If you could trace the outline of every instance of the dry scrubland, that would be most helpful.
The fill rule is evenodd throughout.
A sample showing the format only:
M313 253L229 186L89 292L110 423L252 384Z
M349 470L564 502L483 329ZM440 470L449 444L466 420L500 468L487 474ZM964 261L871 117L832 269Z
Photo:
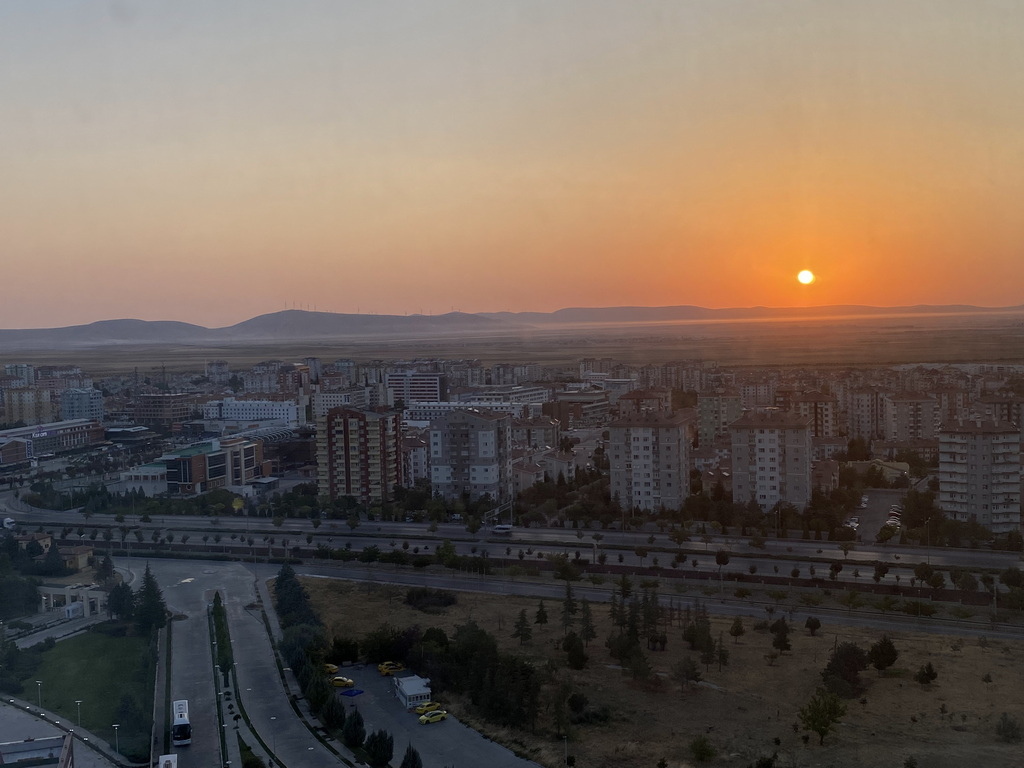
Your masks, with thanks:
M980 642L978 637L962 639L962 651L953 650L953 638L902 632L891 633L901 657L884 678L871 668L861 674L867 685L863 702L847 700L848 712L821 748L812 733L808 747L793 729L798 712L820 683L820 673L836 640L857 642L867 649L882 633L825 624L814 638L801 627L793 629L791 651L769 666L764 656L771 650L771 635L751 631L758 616L744 617L747 632L736 645L727 633L733 619L712 617L714 637L721 631L732 656L721 672L701 666L704 684L685 692L667 676L672 665L690 653L678 627L670 630L666 652L647 652L659 679L649 684L636 683L613 664L602 643L610 632L607 604L593 605L599 638L589 647L590 663L583 671L561 671L595 706L608 705L614 715L605 726L572 726L569 749L581 767L654 768L663 756L673 768L693 764L688 745L697 734L708 733L719 754L711 764L746 766L759 754L779 751L781 766L902 767L907 756L914 756L922 768L961 768L968 766L1024 766L1024 747L997 741L993 727L1004 710L1024 722L1024 643ZM524 608L532 623L538 599L459 592L459 603L441 614L424 614L403 604L405 588L318 579L302 580L332 635L358 637L385 622L398 626L441 626L447 631L471 619L496 636L503 649L528 656L540 665L551 659L564 666L565 655L560 649L560 601L545 600L550 624L535 628L532 642L521 646L511 635L518 612ZM549 767L562 764L562 739L503 730L473 720L460 700L444 701L455 714L484 733ZM932 685L925 688L912 680L915 670L930 660L940 675Z

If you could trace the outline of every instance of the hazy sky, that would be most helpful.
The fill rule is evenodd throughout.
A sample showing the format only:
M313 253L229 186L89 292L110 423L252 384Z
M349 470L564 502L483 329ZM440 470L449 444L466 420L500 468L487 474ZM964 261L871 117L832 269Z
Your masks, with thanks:
M968 303L993 306L1024 303L1024 4L1016 0L616 0L373 0L168 0L164 3L4 0L0 5L0 327L48 327L124 316L224 325L294 305L332 311L385 313L556 309L569 306L698 304L713 307L760 305ZM794 277L804 267L818 273L817 283L800 287Z

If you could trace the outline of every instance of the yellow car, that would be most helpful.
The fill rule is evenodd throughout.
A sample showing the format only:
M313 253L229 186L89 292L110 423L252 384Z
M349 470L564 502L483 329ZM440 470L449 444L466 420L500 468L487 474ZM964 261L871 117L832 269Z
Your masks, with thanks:
M439 703L429 701L417 705L414 710L416 714L425 714L440 709L441 705Z
M378 670L382 676L390 676L397 672L403 671L405 669L404 665L398 662L386 661L378 665Z
M331 680L331 684L335 687L354 687L354 681L346 677L340 676L334 676Z
M337 673L339 668L336 664L330 663L324 663L323 668L325 673L328 674L333 675Z
M445 710L436 710L420 716L419 721L422 724L426 724L438 722L447 718L448 714Z

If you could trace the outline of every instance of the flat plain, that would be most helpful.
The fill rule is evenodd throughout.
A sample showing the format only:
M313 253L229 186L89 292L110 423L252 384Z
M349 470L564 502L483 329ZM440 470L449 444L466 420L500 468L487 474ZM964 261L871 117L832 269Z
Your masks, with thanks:
M400 628L440 626L448 632L471 619L495 636L502 650L524 655L540 667L552 666L555 676L586 696L591 708L607 706L612 714L607 724L570 726L568 752L577 756L577 765L654 768L663 757L671 768L695 765L688 745L697 735L706 734L719 754L711 763L746 767L759 756L779 753L779 766L900 767L912 756L921 767L956 768L971 765L999 767L1024 765L1020 745L998 741L994 726L1004 711L1024 721L1024 644L965 638L957 649L954 638L906 631L890 633L901 656L884 677L871 668L860 674L867 687L861 696L846 701L847 713L821 746L813 733L805 745L797 714L821 682L820 672L836 642L853 641L867 649L882 633L826 623L813 638L803 627L794 627L791 650L769 664L766 655L772 651L770 634L752 631L757 615L744 618L746 633L734 643L728 632L733 619L712 616L712 636L722 635L731 657L724 668L700 666L704 682L686 691L670 677L670 669L687 655L699 660L682 639L680 627L669 628L666 651L647 651L655 675L648 682L636 681L615 664L603 645L611 630L607 604L592 605L598 638L588 647L589 663L582 671L569 670L561 649L560 600L545 600L550 623L534 626L533 638L525 645L510 636L521 609L533 621L539 599L460 592L457 605L437 614L425 614L403 604L404 590L394 586L362 585L341 580L304 579L305 586L331 635L357 638L385 622ZM536 733L504 730L473 718L464 701L442 697L442 703L474 728L545 766L562 765L564 745L550 724L550 710L544 710ZM939 671L937 681L925 687L913 681L913 674L928 661ZM681 605L701 596L677 597Z
M328 362L340 358L359 360L444 358L478 360L482 363L530 361L545 365L569 365L584 357L609 357L624 363L639 365L698 359L733 366L817 366L852 367L928 363L1024 363L1024 322L1018 314L978 315L914 315L848 318L834 317L748 321L691 322L561 326L491 333L409 338L359 337L303 342L288 341L216 346L137 345L117 344L94 347L0 351L0 357L41 365L75 363L94 375L129 373L136 367L143 376L165 368L169 371L202 370L207 360L224 359L237 368L272 358L295 362L314 355Z

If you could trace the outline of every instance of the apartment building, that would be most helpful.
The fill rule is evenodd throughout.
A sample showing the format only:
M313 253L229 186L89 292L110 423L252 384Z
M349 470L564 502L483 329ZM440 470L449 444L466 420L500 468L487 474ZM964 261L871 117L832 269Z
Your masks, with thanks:
M883 398L884 438L891 441L904 442L934 439L938 429L939 411L936 399L927 394L908 392L887 395Z
M778 503L790 503L802 510L809 501L812 487L812 435L808 420L797 414L768 409L761 411L749 411L730 425L732 452L733 487L734 501L741 503L753 498L765 512Z
M55 415L53 398L50 390L36 387L14 387L5 389L3 393L5 413L4 420L11 424L22 423L29 426L53 421Z
M406 405L423 402L435 402L447 399L447 387L446 380L443 374L413 371L405 371L396 373L386 373L384 377L384 383L389 393L389 402L393 405L400 403Z
M187 393L156 393L139 395L135 400L134 409L134 419L136 423L148 426L168 428L175 423L186 421L191 416L194 406L194 397Z
M1021 519L1021 440L1019 427L1007 421L980 417L950 421L944 424L939 434L939 505L951 519L977 522L987 527L994 533L1003 533L1020 529Z
M102 392L93 388L74 388L64 390L60 395L60 415L63 420L83 419L102 420L104 415L104 401Z
M388 410L369 410L350 408L335 408L317 419L317 438L318 488L320 494L332 499L351 497L365 505L376 505L391 501L394 496L394 488L402 483L402 442L399 413Z
M271 421L280 422L290 427L297 427L301 420L301 408L296 402L288 400L239 399L228 397L221 400L210 401L203 405L203 418L209 420L262 422Z
M790 410L808 421L813 438L829 438L837 435L838 411L838 404L834 397L818 392L805 392L794 395L791 401Z
M743 413L743 405L740 391L722 388L699 394L697 402L698 426L698 442L700 446L710 446L716 437L729 434L729 425L741 417Z
M632 414L609 424L609 441L610 491L623 507L648 511L680 508L689 492L689 437L691 419L684 415L664 412Z
M434 492L448 499L468 498L474 500L487 494L499 505L512 500L513 484L511 464L512 420L509 415L483 410L456 410L443 415L431 421L430 434L431 480Z

